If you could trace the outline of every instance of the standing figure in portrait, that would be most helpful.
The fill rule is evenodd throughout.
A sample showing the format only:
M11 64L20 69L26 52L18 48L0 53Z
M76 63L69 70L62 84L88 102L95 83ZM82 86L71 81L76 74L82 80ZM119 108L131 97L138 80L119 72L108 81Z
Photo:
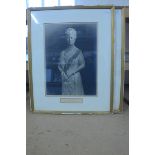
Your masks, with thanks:
M76 30L72 28L67 28L65 32L68 46L67 47L66 49L62 51L60 55L60 59L59 63L58 68L61 73L62 83L62 95L84 95L82 80L80 72L85 66L85 62L84 57L81 50L76 47L75 44L75 43L77 36Z

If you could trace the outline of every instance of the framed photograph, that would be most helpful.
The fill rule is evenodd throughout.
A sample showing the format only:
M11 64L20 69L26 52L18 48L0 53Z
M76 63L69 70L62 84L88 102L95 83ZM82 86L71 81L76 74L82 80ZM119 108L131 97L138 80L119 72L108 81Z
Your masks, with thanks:
M115 8L111 6L73 6L71 7L61 7L39 8L29 8L27 11L28 33L29 63L29 74L30 92L31 110L34 112L41 112L57 114L101 114L113 112L114 79L114 34Z

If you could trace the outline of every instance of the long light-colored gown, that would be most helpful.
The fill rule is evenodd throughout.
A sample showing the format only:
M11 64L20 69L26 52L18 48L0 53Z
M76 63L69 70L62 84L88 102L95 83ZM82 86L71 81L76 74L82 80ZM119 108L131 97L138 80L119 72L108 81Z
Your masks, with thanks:
M62 86L62 95L82 95L84 94L82 81L80 73L78 69L81 65L85 64L85 61L81 50L74 46L71 50L68 51L67 49L61 52L59 67L60 72L61 70ZM66 78L66 75L68 75L68 78Z

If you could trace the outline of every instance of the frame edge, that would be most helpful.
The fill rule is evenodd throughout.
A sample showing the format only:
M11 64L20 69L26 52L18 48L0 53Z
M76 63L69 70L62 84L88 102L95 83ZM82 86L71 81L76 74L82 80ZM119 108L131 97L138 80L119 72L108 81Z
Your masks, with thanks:
M125 61L124 57L125 51L125 8L126 7L122 8L122 35L121 33L122 37L122 41L120 42L122 42L121 53L121 85L120 96L120 100L119 111L122 112L123 110L123 103L124 89L124 65Z
M26 13L27 17L28 32L28 66L29 80L29 90L30 104L30 111L34 112L34 101L33 92L33 88L32 73L32 56L31 41L31 10L29 9L27 9L27 15Z
M112 7L111 11L112 11L111 27L111 81L110 92L111 90L110 95L110 112L113 112L113 106L114 92L114 34L115 20L114 22L115 18L115 7Z

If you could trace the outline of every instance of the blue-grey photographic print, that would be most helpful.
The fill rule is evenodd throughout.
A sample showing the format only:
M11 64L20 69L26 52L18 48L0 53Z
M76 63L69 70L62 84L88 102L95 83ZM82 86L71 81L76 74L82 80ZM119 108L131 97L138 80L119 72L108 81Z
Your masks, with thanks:
M74 96L79 95L79 96L92 95L97 95L97 23L83 23L48 23L44 24L45 36L45 56L46 78L46 95L70 95Z

